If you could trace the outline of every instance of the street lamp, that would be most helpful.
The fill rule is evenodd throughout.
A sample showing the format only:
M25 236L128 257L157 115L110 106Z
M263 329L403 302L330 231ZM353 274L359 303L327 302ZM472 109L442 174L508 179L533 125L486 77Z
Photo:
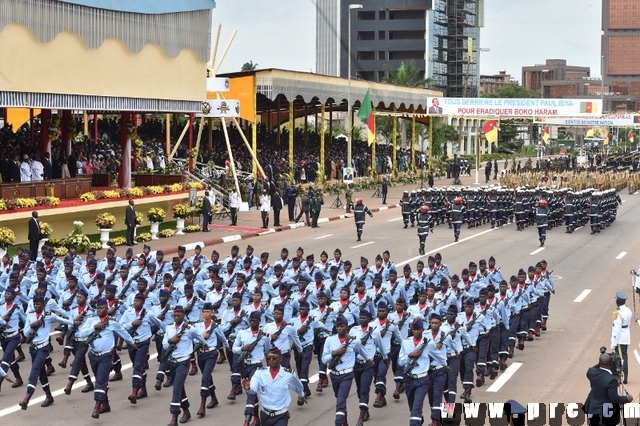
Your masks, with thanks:
M347 103L348 101L347 110L347 129L348 135L347 142L347 167L352 167L352 130L351 107L351 11L357 9L363 9L363 4L351 4L347 7L349 8L348 25L348 56L347 60L348 64L348 84Z

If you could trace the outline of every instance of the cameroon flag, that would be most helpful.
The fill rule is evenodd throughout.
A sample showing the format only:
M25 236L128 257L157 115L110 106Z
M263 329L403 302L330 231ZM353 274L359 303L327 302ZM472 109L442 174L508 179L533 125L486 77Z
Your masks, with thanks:
M628 137L629 142L634 143L635 141L635 133L632 131L630 131L627 137Z
M640 116L636 115L637 116L633 116L634 121L633 119L633 121L635 124L639 124L640 122Z
M547 125L544 129L542 137L543 142L547 145L549 144L550 132L550 127L548 126Z
M488 143L493 143L498 141L498 124L497 120L490 120L485 122L483 126L482 131Z
M359 119L367 123L368 137L368 143L370 147L375 141L375 120L372 105L370 93L370 88L367 91L357 115Z
M593 102L581 102L580 105L580 113L592 113L593 111Z

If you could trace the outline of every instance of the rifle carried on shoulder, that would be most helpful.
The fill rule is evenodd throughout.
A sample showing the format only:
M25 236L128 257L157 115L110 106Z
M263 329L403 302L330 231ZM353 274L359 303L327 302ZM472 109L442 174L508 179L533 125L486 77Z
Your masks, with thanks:
M410 360L405 367L403 371L404 376L405 375L409 375L411 371L415 366L417 363L418 359L417 357L415 358L411 358ZM428 339L429 338L425 337L421 345L418 349L422 351L426 346L428 343Z
M341 362L342 356L343 355L337 355L333 357L328 365L328 369L331 370L336 371L335 369L340 362ZM351 343L351 342L355 340L355 337L351 336L349 336L344 344L341 346L345 348L345 349L348 348Z
M256 347L262 338L263 336L263 331L264 330L260 329L256 336L256 338L253 342L249 344L250 348L249 350L243 351L242 352L238 358L237 362L239 365L245 362L246 360L250 355Z
M171 359L173 353L177 348L178 343L171 343L167 349L164 354L164 357L167 361ZM188 328L189 325L187 321L185 320L184 319L180 330L175 336L182 337Z

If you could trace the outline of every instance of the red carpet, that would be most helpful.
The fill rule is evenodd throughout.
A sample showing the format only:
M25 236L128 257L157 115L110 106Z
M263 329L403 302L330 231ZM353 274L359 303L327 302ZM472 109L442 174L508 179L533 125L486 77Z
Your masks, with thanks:
M260 233L266 231L265 229L259 227L237 226L211 224L208 229L217 230L225 230L241 232L249 232Z

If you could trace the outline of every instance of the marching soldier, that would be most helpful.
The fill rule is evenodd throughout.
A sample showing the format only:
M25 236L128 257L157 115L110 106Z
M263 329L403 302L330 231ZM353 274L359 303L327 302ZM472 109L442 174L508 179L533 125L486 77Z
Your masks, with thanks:
M189 361L194 349L193 344L194 340L202 344L204 349L208 349L207 343L197 330L189 325L185 318L185 309L178 305L173 309L174 323L167 327L163 341L164 354L167 359L167 369L173 383L173 388L172 399L170 405L171 420L168 426L178 426L178 416L181 410L183 415L180 419L180 423L186 423L191 417L189 409L190 405L185 390L185 384L189 368Z
M360 339L355 338L347 333L348 329L348 321L343 315L339 315L335 322L337 334L330 336L326 339L322 354L322 362L328 366L329 374L336 399L336 403L335 426L342 426L346 424L347 414L347 399L349 395L354 377L354 368L356 361L356 353L366 358L368 355L361 344ZM374 365L373 359L367 359L365 363L370 367Z
M454 203L451 207L450 213L450 221L454 228L454 234L455 242L458 242L459 237L461 228L464 221L465 209L463 205L463 199L459 196L454 199Z
M412 203L409 196L409 193L406 189L403 193L402 199L400 200L402 216L403 221L405 230L407 228L410 220L412 209Z
M205 303L202 310L203 320L198 322L194 326L195 330L203 337L207 344L207 348L201 347L198 350L198 365L202 373L200 392L201 400L200 406L197 412L198 417L204 417L207 409L211 409L218 405L219 403L215 393L215 386L212 375L213 371L218 359L218 348L221 343L223 347L228 347L229 343L218 325L215 321L213 314L213 305L210 303ZM211 401L207 405L207 398L211 397Z
M5 374L11 369L15 377L15 383L11 384L13 389L23 385L23 381L19 371L19 364L16 362L15 355L16 348L20 346L20 335L19 324L25 321L26 316L20 303L15 299L17 294L15 289L8 286L4 293L4 303L0 305L0 342L3 352L0 368ZM0 379L0 384L4 379Z
M363 204L363 199L357 197L356 204L353 208L354 212L354 218L356 226L357 236L357 241L361 241L361 236L363 231L363 227L365 223L365 214L368 214L371 218L373 215L366 205ZM413 219L412 221L412 227L413 225Z
M430 208L426 205L418 209L417 216L417 232L419 240L419 254L424 255L425 253L425 243L429 232L433 232L434 222L432 217L429 213Z
M626 305L627 295L622 292L617 292L615 297L616 299L617 310L613 314L612 318L613 322L613 326L611 338L611 344L610 348L622 357L623 381L625 385L628 381L628 361L627 350L630 343L630 332L629 327L632 321L633 315L631 311Z
M287 426L289 418L288 408L291 402L290 393L292 389L298 396L298 402L306 403L302 384L295 375L285 368L281 367L281 357L280 350L274 347L270 349L267 356L268 368L261 368L257 370L251 379L245 378L242 379L242 385L247 394L259 395L261 405L259 421L256 423L262 426Z
M463 349L461 353L460 370L460 376L464 390L460 397L467 403L472 403L471 394L473 387L473 375L474 377L473 367L477 357L477 349L476 347L480 331L481 324L484 320L481 314L474 312L474 302L472 298L468 298L464 303L464 310L458 314L456 321L465 327L469 336L468 345L463 345Z
M82 339L75 336L87 317L94 315L93 310L87 304L87 294L86 290L79 290L77 298L78 305L70 311L74 324L67 333L66 344L71 345L70 352L74 354L74 358L69 375L69 381L64 390L65 395L70 395L74 383L78 377L78 373L81 372L87 384L80 392L87 393L94 390L94 386L91 379L86 359L86 355L89 349L86 342L86 338Z
M411 325L412 336L403 341L400 350L399 361L399 365L403 370L403 379L409 407L410 411L409 426L421 426L424 420L423 415L423 408L425 397L427 396L429 385L429 380L428 375L430 367L430 360L435 354L437 346L428 336L423 336L424 327L422 319L416 318Z
M34 311L27 314L23 331L25 337L30 346L30 352L32 360L32 366L27 391L24 398L19 404L22 410L26 410L29 402L35 391L37 381L39 379L45 393L46 397L40 407L47 407L53 404L54 400L49 386L48 377L45 369L43 368L46 360L49 356L51 325L52 321L69 326L73 324L72 321L61 317L49 311L44 311L46 301L42 295L37 295L32 299Z
M538 206L536 209L536 216L535 216L538 232L540 244L540 247L544 246L546 238L546 232L548 224L548 214L547 201L543 199L539 201Z

